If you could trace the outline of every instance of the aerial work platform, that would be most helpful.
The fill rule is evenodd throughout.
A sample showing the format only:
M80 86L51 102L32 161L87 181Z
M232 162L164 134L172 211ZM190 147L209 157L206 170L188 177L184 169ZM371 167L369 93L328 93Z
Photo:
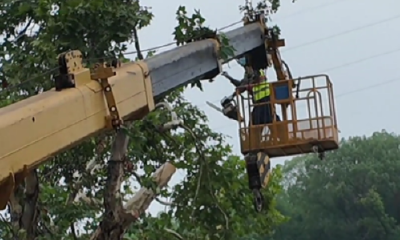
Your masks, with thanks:
M241 144L241 150L244 155L250 152L263 152L269 155L269 157L280 157L315 152L323 152L336 149L338 148L338 132L333 93L332 84L327 75L317 75L293 80L287 80L274 82L270 83L271 95L270 103L274 106L279 104L283 107L280 115L281 121L277 121L275 117L273 122L268 124L256 125L251 124L252 120L252 116L251 111L256 107L261 107L267 103L253 104L249 96L243 96L243 94L237 94L237 100L240 106L241 116L245 120L241 122L239 131ZM293 87L296 82L297 86ZM272 113L276 116L276 112Z

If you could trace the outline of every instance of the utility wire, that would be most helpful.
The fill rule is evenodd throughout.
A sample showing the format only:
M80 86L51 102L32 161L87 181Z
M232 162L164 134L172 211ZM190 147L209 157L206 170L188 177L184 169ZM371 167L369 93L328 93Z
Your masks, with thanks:
M347 1L346 2L350 1L348 0L335 0L335 1L328 3L322 4L308 8L303 10L297 11L293 13L286 16L284 16L280 18L274 18L274 21L279 21L289 19L295 16L303 14L308 12L317 10L318 9L325 8L325 7L333 5L339 3Z
M158 50L163 48L176 45L176 42L171 42L169 43L168 43L154 47L142 50L140 51L142 52L146 52ZM236 22L235 22L223 27L218 29L217 31L221 31L234 26L238 24L244 22L241 20ZM137 51L132 51L128 52L125 52L124 55L138 54L137 53Z
M353 32L356 31L368 28L376 25L395 20L399 18L400 18L400 14L399 14L388 18L387 18L377 22L366 24L362 26L348 30L326 37L315 40L296 46L290 48L290 47L283 51L281 52L284 52L310 45L318 42L345 35ZM4 91L9 91L14 88L16 88L31 81L50 73L57 69L58 69L58 66L47 71L41 75L23 82L15 85L9 86L5 89L1 91L0 92L1 93ZM166 44L142 50L142 52L151 51L157 50L162 48L176 44L175 42L171 42ZM238 21L223 27L218 30L220 31L230 27L234 26L242 22L243 21ZM136 50L131 52L124 53L127 54L136 54Z
M325 4L317 5L317 6L299 11L296 12L292 14L282 17L283 18L273 19L276 20L287 19L297 15L311 11L328 6L338 3L346 1L350 1L348 0L338 0ZM172 42L150 48L142 50L142 52L154 51L156 50L170 46L172 46L176 44L175 42ZM217 30L220 31L221 31L234 26L244 21L240 20L224 27L223 27ZM130 52L123 53L128 55L132 54L136 54L138 52L134 51L130 51Z
M400 18L400 14L393 16L376 22L365 24L361 26L354 28L338 33L325 37L301 44L293 47L289 47L282 51L283 52L285 52L299 48L310 45L333 38L345 35L351 33L361 30L369 28L377 25L395 20Z
M387 51L373 55L363 58L349 62L332 67L325 69L321 71L315 71L318 73L324 73L333 71L347 67L372 59L384 56L398 52L400 52L400 47L398 48L393 50ZM208 104L204 103L200 103L202 104L197 104L198 107L202 107ZM216 103L218 102L222 99L216 99L209 102Z
M333 67L325 69L324 71L320 71L322 72L326 72L335 70L343 68L349 66L354 65L359 63L364 62L371 59L380 57L384 56L398 52L400 52L400 48L398 48L393 50L387 51L373 55L360 59L350 62Z
M57 67L52 68L37 76L21 82L17 84L8 86L5 88L0 90L0 95L4 93L5 92L9 92L14 89L18 88L30 82L46 75L49 75L53 73L57 70L59 69L58 65ZM176 45L176 42L172 42L158 46L142 50L141 51L142 53L156 50L170 46L175 45ZM236 25L243 22L241 20L232 23L223 27L220 28L216 31L221 31ZM128 52L124 53L124 55L128 55L135 54L138 52L136 51L131 51L133 52ZM103 58L101 59L105 59L107 58Z
M306 46L329 39L337 37L361 30L371 27L400 18L400 14L379 21L377 22L370 23L354 28L338 33L325 37L301 44L293 47L289 47L282 51L282 52L286 52L292 50ZM166 47L175 45L177 43L175 42L172 42L150 48L142 50L142 52L145 52L158 50ZM217 31L221 31L225 29L236 25L240 23L242 23L242 21L238 21L226 26L219 29ZM138 52L136 51L132 51L130 52L125 52L124 54L128 55L135 54ZM325 5L329 5L331 4L327 4Z
M57 67L51 68L35 77L29 79L21 82L17 84L7 86L7 87L0 90L0 95L4 93L4 92L8 92L8 93L12 90L22 86L30 82L46 75L50 75L60 69L59 68L57 65ZM1 101L1 97L0 99Z

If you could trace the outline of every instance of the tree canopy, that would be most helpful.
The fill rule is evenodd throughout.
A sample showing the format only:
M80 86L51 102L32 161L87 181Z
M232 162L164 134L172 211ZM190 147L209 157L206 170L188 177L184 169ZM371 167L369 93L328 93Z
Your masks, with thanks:
M268 214L261 215L254 212L252 206L252 198L248 187L243 160L232 153L230 146L225 143L224 136L210 129L206 115L182 96L183 89L177 89L163 100L170 103L189 131L158 132L156 127L170 117L168 112L160 110L149 114L146 119L129 124L117 135L110 133L92 138L54 157L30 173L24 184L17 188L1 224L1 239L122 239L198 239L237 239L256 235L268 236L285 218L275 208L275 202L271 204ZM70 50L80 50L84 55L86 67L115 58L124 59L143 59L147 55L140 48L139 34L141 29L150 26L153 16L150 8L135 0L119 1L83 1L79 0L63 1L48 0L20 1L7 0L0 3L0 31L6 37L1 43L0 62L1 66L0 77L1 85L0 106L5 106L30 96L36 95L53 87L52 77L57 71L57 54ZM121 199L125 207L132 199L132 195L140 191L134 187L134 182L153 190L160 196L169 198L168 210L156 216L134 209L118 208ZM167 162L172 163L176 168L185 170L187 176L175 186L165 189L155 189L149 176L161 165ZM185 37L181 30L193 31L205 21L197 11L190 17L183 6L177 10L178 25L174 33L178 44L182 44ZM270 187L265 192L270 199L280 192L280 172L278 168L274 173ZM122 158L113 159L111 146L118 145L118 141L127 142L130 137ZM124 53L131 42L136 47L136 53L128 55ZM111 184L112 172L117 172L120 179ZM150 57L154 52L146 53Z
M278 198L278 209L291 219L278 228L274 236L276 240L302 239L307 240L321 239L366 240L389 240L400 239L400 219L399 202L400 178L398 174L400 170L400 135L383 131L374 133L371 137L352 137L341 142L340 150L327 154L326 160L322 161L313 156L308 156L296 158L286 163L283 169L284 178L283 183L284 191Z

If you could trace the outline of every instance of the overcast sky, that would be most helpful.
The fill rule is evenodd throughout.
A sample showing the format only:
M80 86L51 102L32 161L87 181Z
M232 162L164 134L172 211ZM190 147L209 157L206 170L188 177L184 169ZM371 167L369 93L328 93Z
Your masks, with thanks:
M295 4L289 0L283 0L279 13L273 16L274 23L278 24L282 31L282 37L286 39L286 48L282 50L282 57L289 65L294 76L303 76L313 74L328 73L333 83L336 97L336 106L341 137L367 134L383 129L392 132L400 132L399 120L400 116L396 99L400 86L400 74L397 70L400 59L400 34L398 29L400 22L400 2L396 0L383 0L379 1L365 0L298 0ZM171 33L176 25L175 12L179 5L185 5L189 11L195 9L200 9L209 26L215 28L223 27L241 19L241 15L237 7L245 1L239 0L222 0L218 1L208 0L197 1L193 0L178 1L172 0L163 3L155 0L148 0L144 3L152 7L155 17L151 26L140 32L141 42L143 49L165 44L173 40ZM204 93L197 89L190 89L185 92L186 98L203 110L209 118L212 129L233 137L226 140L234 147L235 153L240 154L237 130L237 123L222 116L216 111L204 104L206 100L218 103L221 98L233 92L233 86L223 77L217 77L214 83L204 83ZM243 75L243 70L237 64L232 64L223 68L233 76L239 78ZM150 207L152 213L162 210L161 206L154 204ZM176 174L172 182L176 182L182 179L182 174ZM284 159L273 159L273 164L282 163ZM132 46L129 50L134 50Z

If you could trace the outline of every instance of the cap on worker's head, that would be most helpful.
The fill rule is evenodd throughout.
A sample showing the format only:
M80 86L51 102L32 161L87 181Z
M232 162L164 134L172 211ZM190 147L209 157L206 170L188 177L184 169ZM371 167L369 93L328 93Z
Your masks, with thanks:
M260 69L259 72L259 78L262 82L262 80L266 80L266 78L265 71L262 69Z
M258 70L260 71L254 71L254 79L256 82L265 80L266 78L265 74L263 70Z
M246 58L245 57L241 57L243 58L236 59L237 63L241 65L242 67L246 66Z

